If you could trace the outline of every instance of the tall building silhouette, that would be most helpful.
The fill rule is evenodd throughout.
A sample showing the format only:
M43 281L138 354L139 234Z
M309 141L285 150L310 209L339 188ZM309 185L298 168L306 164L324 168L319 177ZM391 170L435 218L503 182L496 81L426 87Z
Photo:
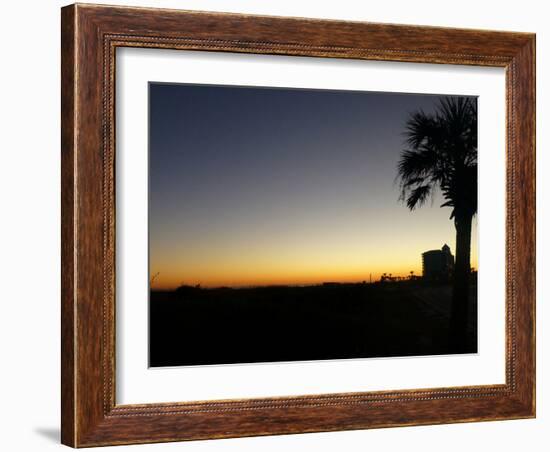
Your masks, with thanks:
M422 253L423 273L423 278L427 280L436 281L448 281L452 276L454 268L454 257L452 254L448 245L444 244L441 250L432 250Z

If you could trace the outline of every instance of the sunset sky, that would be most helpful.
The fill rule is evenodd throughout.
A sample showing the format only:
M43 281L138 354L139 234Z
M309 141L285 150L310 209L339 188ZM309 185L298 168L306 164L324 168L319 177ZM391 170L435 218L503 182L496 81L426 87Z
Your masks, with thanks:
M213 286L242 286L276 284L305 284L329 281L362 281L377 280L383 272L395 275L421 274L421 253L448 244L454 254L455 232L449 208L440 208L441 197L412 212L399 200L399 188L395 178L397 162L404 147L402 132L409 113L421 108L431 112L441 96L359 92L163 84L151 83L150 88L150 198L149 203L150 275L155 275L152 288L174 288L182 284ZM477 268L477 221L474 217L472 233L472 266Z

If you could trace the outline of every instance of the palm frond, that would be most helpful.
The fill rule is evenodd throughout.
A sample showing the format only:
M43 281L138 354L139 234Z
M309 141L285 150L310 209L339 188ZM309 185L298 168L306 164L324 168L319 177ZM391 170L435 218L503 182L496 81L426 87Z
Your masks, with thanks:
M410 210L414 210L415 208L420 207L425 203L430 194L432 190L432 185L420 185L411 190L406 200L407 206Z
M438 154L428 149L415 149L413 150L404 150L398 163L398 176L406 183L414 179L427 177L437 164Z
M477 99L470 97L448 96L441 99L434 112L429 114L422 110L412 113L405 125L404 140L407 148L403 150L397 165L397 177L400 188L400 200L405 202L411 210L424 204L431 193L439 187L445 201L441 207L451 207L453 217L456 209L475 213L477 209Z
M405 140L407 144L413 148L418 148L427 140L433 136L437 125L433 117L428 115L423 111L421 110L412 114L410 119L407 122L405 132Z

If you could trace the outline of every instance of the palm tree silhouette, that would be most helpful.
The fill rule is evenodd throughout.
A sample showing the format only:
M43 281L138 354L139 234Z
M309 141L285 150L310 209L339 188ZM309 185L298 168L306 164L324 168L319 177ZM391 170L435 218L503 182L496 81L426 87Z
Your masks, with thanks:
M477 211L477 103L475 99L460 97L447 97L440 101L432 115L421 110L411 114L406 124L405 141L408 148L402 152L398 165L398 177L400 181L400 200L406 202L407 207L412 210L423 205L439 189L445 201L440 207L452 207L450 218L454 220L456 234L455 267L453 281L451 319L451 345L458 353L465 345L468 315L468 289L470 269L471 226L473 217Z

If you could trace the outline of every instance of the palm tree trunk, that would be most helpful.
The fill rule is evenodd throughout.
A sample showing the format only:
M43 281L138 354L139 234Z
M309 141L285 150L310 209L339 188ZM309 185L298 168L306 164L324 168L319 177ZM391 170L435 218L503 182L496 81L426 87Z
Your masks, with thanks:
M457 214L455 218L456 238L455 264L453 280L451 316L450 323L450 345L452 353L463 353L467 351L468 343L467 333L469 302L470 258L472 215L467 214Z

